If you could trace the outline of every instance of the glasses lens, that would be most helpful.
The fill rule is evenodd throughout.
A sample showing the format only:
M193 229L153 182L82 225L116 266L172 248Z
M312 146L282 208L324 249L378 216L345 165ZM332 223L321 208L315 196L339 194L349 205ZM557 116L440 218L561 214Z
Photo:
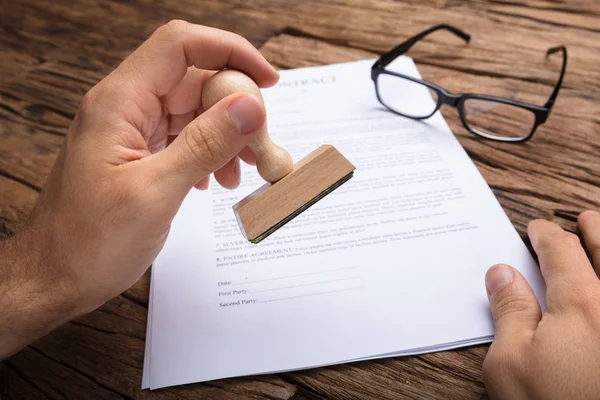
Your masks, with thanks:
M465 120L469 128L482 135L490 138L514 140L522 139L530 135L533 129L535 122L535 115L532 111L516 106L488 100L476 99L468 99L464 102L463 109Z
M380 73L377 79L377 89L380 100L385 106L398 113L414 118L423 118L428 117L435 111L438 101L438 97L437 92L423 84L390 74ZM416 101L419 99L427 99L424 101Z

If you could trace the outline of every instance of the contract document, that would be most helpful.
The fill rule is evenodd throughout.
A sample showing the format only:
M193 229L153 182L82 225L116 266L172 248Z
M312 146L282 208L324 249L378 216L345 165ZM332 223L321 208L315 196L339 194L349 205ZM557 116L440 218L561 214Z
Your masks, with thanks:
M191 191L174 219L168 240L152 267L152 282L143 387L154 388L232 377L295 370L373 358L398 356L437 351L491 341L494 332L484 282L485 273L492 264L506 263L515 267L526 277L544 308L545 289L537 265L491 191L439 112L426 121L414 121L391 113L378 103L370 76L371 60L284 71L277 86L263 90L270 133L275 142L291 152L295 162L322 144L332 144L357 167L353 178L256 246L242 237L231 206L263 184L253 166L243 166L242 186L231 192L213 182L208 192ZM414 108L432 109L433 100L426 88L397 95L409 98ZM400 57L388 69L419 77L416 66L409 57Z

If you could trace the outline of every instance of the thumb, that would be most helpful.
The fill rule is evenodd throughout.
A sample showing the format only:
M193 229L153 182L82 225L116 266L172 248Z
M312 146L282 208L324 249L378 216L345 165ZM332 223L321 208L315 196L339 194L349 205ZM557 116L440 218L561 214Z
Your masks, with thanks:
M495 328L495 341L513 341L517 337L530 334L535 330L542 317L539 303L526 279L516 270L509 266L500 264L490 268L486 274L485 281Z
M159 175L165 175L165 181L173 185L172 189L186 193L203 178L208 176L223 166L240 152L254 137L256 132L266 123L266 113L263 104L255 95L243 93L237 93L226 97L218 102L187 125L173 142L165 149L155 155L155 163Z

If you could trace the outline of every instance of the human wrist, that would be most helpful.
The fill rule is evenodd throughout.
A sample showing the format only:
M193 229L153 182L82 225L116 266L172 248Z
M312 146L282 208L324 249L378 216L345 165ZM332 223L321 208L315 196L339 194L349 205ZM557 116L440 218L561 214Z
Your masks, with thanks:
M57 262L57 258L48 250L50 244L42 238L42 233L27 226L9 240L0 244L0 360L78 315L75 287Z

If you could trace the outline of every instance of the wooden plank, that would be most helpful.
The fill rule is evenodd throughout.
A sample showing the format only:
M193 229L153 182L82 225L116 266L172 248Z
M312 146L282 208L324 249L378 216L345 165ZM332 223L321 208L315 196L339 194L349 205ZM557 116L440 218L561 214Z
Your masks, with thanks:
M569 48L569 64L564 86L549 120L528 144L515 145L485 141L465 131L454 110L444 109L443 113L457 137L495 193L508 216L524 238L526 223L533 218L551 218L575 232L577 215L583 208L600 208L600 114L596 111L600 96L600 3L581 0L558 2L547 0L422 0L352 0L291 2L286 0L151 0L91 2L80 0L43 2L39 0L11 0L3 5L0 32L0 82L0 238L7 237L24 222L53 163L82 94L104 76L159 25L175 17L238 32L258 46L274 35L262 51L268 59L283 69L376 57L402 40L437 23L451 23L473 34L469 46L447 33L437 33L410 50L423 76L453 92L483 92L543 104L558 74L558 57L544 58L546 48L563 43ZM62 327L0 365L3 398L248 398L376 398L485 398L480 369L487 346L419 356L364 362L270 376L232 379L154 391L140 391L150 272L133 287L97 310Z
M576 13L565 11L540 8L525 7L516 5L507 4L505 5L493 5L486 7L487 11L493 12L502 15L516 16L547 23L553 26L563 26L579 28L592 31L600 32L600 26L598 23L598 16Z
M406 357L346 364L330 367L284 374L286 378L302 387L310 393L323 398L340 399L362 399L366 398L387 399L443 399L454 398L461 399L485 397L485 389L481 381L481 366L487 347L480 346L467 349L412 357Z
M15 398L49 398L54 399L75 398L120 399L124 398L117 393L98 384L91 379L80 374L76 374L67 366L56 362L37 351L32 346L23 350L18 357L13 357L2 366L4 372L20 378L9 380L9 385L24 383L28 385L17 388L8 388L6 394Z
M0 127L0 139L2 143L0 150L0 174L18 181L35 190L40 191L55 161L63 141L63 136L50 134L44 130L31 127L27 128L17 122L2 120Z
M588 91L600 84L600 71L596 66L600 58L598 34L594 32L578 31L533 21L523 26L521 18L509 15L492 18L479 7L474 7L468 1L443 9L432 10L427 6L414 3L409 5L402 2L389 2L377 0L354 2L329 2L309 1L289 3L284 0L274 0L266 2L244 2L237 0L225 0L238 6L234 12L241 15L274 20L292 27L295 32L336 44L380 53L388 50L404 39L438 23L450 23L472 34L471 43L467 46L449 33L438 33L415 47L411 54L419 61L472 72L493 74L497 76L507 76L536 81L555 82L557 72L539 68L539 63L544 60L545 50L560 43L569 46L571 62L578 66L571 69L566 83Z

